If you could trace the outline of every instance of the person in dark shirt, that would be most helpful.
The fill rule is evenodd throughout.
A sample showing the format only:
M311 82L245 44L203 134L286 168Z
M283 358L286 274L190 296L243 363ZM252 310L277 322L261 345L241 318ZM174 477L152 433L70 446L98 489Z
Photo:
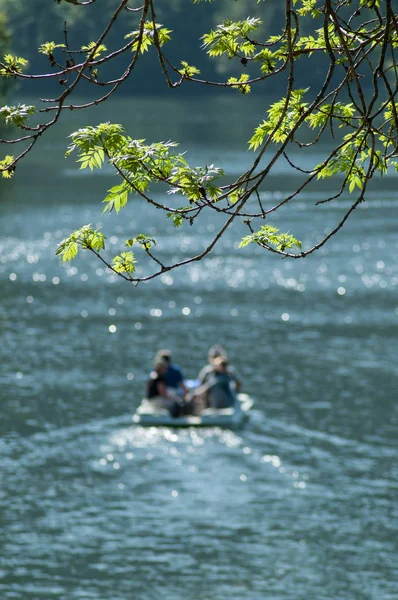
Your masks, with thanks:
M175 393L171 392L167 384L167 380L166 376L168 365L167 361L161 359L157 359L154 364L154 368L149 377L146 386L146 396L154 408L164 408L168 410L172 417L178 417L184 413L184 409L182 400Z
M173 389L171 390L175 392L184 397L188 391L185 385L182 371L177 365L173 364L172 359L172 354L170 350L166 349L162 349L157 352L155 357L155 361L160 360L164 360L167 364L167 369L165 375L167 387Z

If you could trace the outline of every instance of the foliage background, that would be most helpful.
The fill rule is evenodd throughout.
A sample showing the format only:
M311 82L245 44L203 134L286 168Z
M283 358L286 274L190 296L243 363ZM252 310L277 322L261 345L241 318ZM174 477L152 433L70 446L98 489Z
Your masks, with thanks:
M226 58L210 59L201 48L201 37L225 19L237 20L257 16L264 22L257 34L258 39L281 31L284 24L284 4L278 0L269 0L259 3L255 0L236 1L222 0L212 3L193 4L192 0L160 0L156 3L157 20L173 31L171 42L167 44L167 56L178 65L182 59L200 68L205 79L214 80L224 79L228 75L240 74L243 68L239 61L231 61ZM48 59L37 52L39 45L46 41L64 42L64 25L66 21L69 42L77 48L98 38L104 29L112 12L118 4L118 0L107 0L106 5L99 10L95 5L84 9L64 2L60 4L47 0L36 0L29 4L22 0L0 0L0 12L7 14L13 35L12 52L29 59L29 72L36 73L46 71L48 67ZM150 52L136 69L138 86L134 88L134 95L174 93L165 85L155 52ZM123 18L123 32L118 24L107 38L107 49L117 48L120 44L120 39L138 24L133 15L128 13ZM298 66L298 76L305 77L306 83L315 82L324 74L324 57L320 57L314 69L313 62L309 71L304 60ZM178 94L188 94L203 95L218 92L208 86L185 85L178 89ZM272 90L277 96L284 93L287 84L282 77L273 81ZM111 77L119 76L120 72L111 67L101 67L102 74ZM121 88L122 95L131 93L131 86ZM253 93L264 93L264 89L258 90L253 85ZM43 80L39 89L46 89Z

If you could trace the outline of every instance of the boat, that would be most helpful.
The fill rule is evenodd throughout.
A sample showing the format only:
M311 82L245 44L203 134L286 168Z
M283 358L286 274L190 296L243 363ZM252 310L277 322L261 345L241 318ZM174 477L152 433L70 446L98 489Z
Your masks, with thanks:
M209 408L205 409L198 415L186 415L178 417L172 417L167 409L154 408L149 400L143 399L133 416L133 423L145 427L217 427L231 429L235 429L240 427L248 420L250 411L254 403L251 397L245 393L237 393L237 402L234 407L222 409L217 409Z

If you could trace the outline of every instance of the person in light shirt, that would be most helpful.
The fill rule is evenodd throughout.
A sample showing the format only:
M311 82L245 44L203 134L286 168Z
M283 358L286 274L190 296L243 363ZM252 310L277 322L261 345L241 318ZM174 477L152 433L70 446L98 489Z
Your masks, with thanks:
M234 368L228 363L227 355L226 351L223 346L217 344L210 347L208 353L208 364L203 367L198 374L199 384L202 385L206 383L208 379L214 371L214 363L215 359L219 357L223 357L226 362L226 369L228 374L234 382L236 392L239 392L241 388L241 383L240 379L236 373Z

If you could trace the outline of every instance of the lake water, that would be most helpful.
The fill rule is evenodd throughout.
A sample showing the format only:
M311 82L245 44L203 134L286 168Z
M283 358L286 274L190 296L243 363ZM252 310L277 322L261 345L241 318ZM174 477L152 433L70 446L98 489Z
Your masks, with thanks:
M236 241L245 230L227 233L209 258L137 288L107 273L95 258L84 254L73 264L61 264L54 255L55 245L70 231L86 223L102 223L114 254L122 249L124 239L142 231L158 236L158 246L166 261L201 249L215 230L211 220L177 233L157 212L149 217L144 204L134 199L120 215L101 216L101 201L115 180L107 171L97 177L77 171L73 159L63 160L67 133L89 122L122 121L132 136L152 140L179 139L194 163L212 162L235 174L251 160L243 145L262 116L257 98L244 110L239 100L157 101L116 101L87 114L73 112L18 169L15 181L1 182L0 225L1 336L0 355L1 466L0 511L1 532L0 597L9 600L187 600L398 600L397 526L398 252L397 180L393 176L375 184L365 202L324 249L302 261L287 261L253 248L237 249ZM132 426L131 415L141 399L154 352L161 347L170 347L187 377L194 377L205 362L209 345L222 342L256 404L248 424L240 431L147 429ZM309 243L339 220L348 199L314 208L320 190L315 189L272 222ZM296 184L281 164L268 182L262 200L273 203Z

